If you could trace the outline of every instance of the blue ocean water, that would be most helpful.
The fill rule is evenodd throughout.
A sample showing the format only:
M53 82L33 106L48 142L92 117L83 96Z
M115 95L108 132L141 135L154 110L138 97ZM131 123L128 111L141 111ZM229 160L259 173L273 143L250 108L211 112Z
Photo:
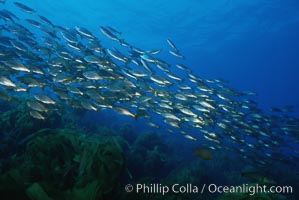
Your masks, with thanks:
M85 27L95 33L99 33L100 25L109 25L118 29L122 32L124 38L137 46L150 49L166 49L166 38L172 39L186 57L185 64L196 73L206 78L222 78L230 81L232 86L241 90L256 92L258 101L262 108L268 109L274 106L294 105L298 107L299 97L299 88L297 83L298 71L298 41L297 37L299 30L298 25L299 17L298 13L299 3L294 0L280 1L282 0L266 1L255 0L248 2L240 0L236 1L226 0L208 1L208 0L184 2L180 0L169 1L136 1L132 0L126 1L119 0L113 1L104 0L100 2L93 0L74 0L52 1L48 0L42 1L27 0L22 2L33 7L56 24L68 27L80 26ZM169 60L174 59L171 55L166 54L164 59ZM11 5L13 10L25 16L26 15ZM13 1L7 1L6 4L10 5Z
M186 65L205 78L221 78L229 80L232 86L238 89L256 92L259 104L266 109L275 106L293 105L298 106L299 98L299 88L297 83L299 71L298 47L299 19L298 11L299 5L298 1L292 0L283 1L279 0L268 1L264 0L243 1L221 0L212 1L208 0L193 0L186 2L180 0L168 1L151 1L147 0L141 1L128 0L104 1L87 0L83 1L77 0L49 1L32 1L28 0L23 2L34 7L54 22L67 27L83 26L95 33L99 32L99 25L110 25L120 30L126 39L137 46L150 49L166 48L166 38L171 38L186 57ZM165 55L166 59L174 59L169 55Z
M291 105L295 107L294 112L289 114L299 117L299 93L298 79L299 69L299 42L298 38L299 32L299 2L294 0L254 0L250 1L238 0L191 0L187 2L180 0L167 1L105 0L98 1L94 0L66 0L56 1L46 0L42 1L24 0L23 3L33 8L40 14L47 17L55 24L70 28L79 27L85 27L101 39L102 44L107 47L116 46L114 42L110 41L101 34L99 26L111 26L122 32L122 37L131 44L144 49L163 49L159 57L172 63L180 62L189 67L194 73L206 79L221 78L229 81L229 86L241 91L250 91L258 94L254 98L258 103L258 107L268 113L271 107L282 107L286 105ZM96 124L118 127L124 124L133 124L134 130L140 132L154 131L145 124L143 119L137 120L124 116L120 116L111 111L104 111L100 113L89 111L83 114L81 123L92 126ZM193 143L185 139L179 134L167 134L167 141L185 148L173 150L177 153L185 154L185 158L195 159L189 150L200 145L200 141ZM167 38L171 39L186 58L185 60L179 60L168 53ZM12 1L7 0L4 5L19 16L27 17L28 15L14 6ZM190 134L195 135L200 131L196 129L190 129ZM292 151L285 149L285 154L294 155ZM246 138L248 142L255 141L255 138ZM277 136L282 137L287 139L289 136ZM229 142L224 144L230 146Z

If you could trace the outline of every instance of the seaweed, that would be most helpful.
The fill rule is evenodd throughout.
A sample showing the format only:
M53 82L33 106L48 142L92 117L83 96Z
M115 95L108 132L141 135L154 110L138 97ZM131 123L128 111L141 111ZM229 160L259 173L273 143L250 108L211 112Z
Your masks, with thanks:
M0 194L4 193L10 187L20 191L32 200L51 199L70 199L74 200L89 199L103 199L105 195L109 194L117 184L124 166L124 159L121 147L116 139L112 137L111 138L93 137L93 140L85 140L84 134L71 129L42 129L33 134L36 137L31 137L26 146L26 150L22 157L18 159L19 164L0 177Z

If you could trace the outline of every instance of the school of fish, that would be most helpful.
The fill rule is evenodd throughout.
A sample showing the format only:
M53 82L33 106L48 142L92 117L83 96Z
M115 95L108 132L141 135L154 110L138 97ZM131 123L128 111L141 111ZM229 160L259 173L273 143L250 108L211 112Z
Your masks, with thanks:
M0 42L0 99L12 102L25 100L29 114L33 117L40 120L47 120L47 116L53 112L58 112L65 107L98 111L105 109L111 109L118 113L134 118L146 120L149 126L159 129L163 128L167 133L180 132L185 138L196 141L213 150L226 150L236 152L242 157L249 159L260 165L266 165L278 161L294 163L299 163L299 119L289 114L293 107L274 108L267 113L258 108L257 102L252 99L255 94L251 92L242 92L229 87L227 81L220 79L205 79L197 75L188 67L182 64L185 58L172 40L167 38L164 48L177 60L177 64L169 63L158 56L163 48L146 50L128 43L122 36L121 32L110 26L98 26L98 32L92 32L85 28L78 26L69 28L60 26L55 24L32 8L20 2L14 2L15 7L26 14L27 18L20 18L5 7L5 1L1 1L0 20L1 33ZM109 40L113 41L116 47L104 47L100 41Z

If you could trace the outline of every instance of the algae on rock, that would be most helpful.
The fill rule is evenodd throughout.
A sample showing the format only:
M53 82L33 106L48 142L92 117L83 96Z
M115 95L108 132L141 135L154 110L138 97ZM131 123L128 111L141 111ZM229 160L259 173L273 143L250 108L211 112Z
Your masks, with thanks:
M86 140L83 133L78 133L74 130L66 129L55 129L51 130L46 130L47 134L38 134L27 143L26 150L18 166L10 170L0 178L1 192L7 189L7 177L11 178L12 187L18 186L17 190L23 190L22 192L27 194L27 197L33 200L39 200L43 198L51 199L80 200L87 199L91 200L102 199L107 193L111 192L118 182L118 179L123 169L124 161L122 150L116 139L112 137L106 139L95 137L91 140ZM9 175L16 174L16 176Z

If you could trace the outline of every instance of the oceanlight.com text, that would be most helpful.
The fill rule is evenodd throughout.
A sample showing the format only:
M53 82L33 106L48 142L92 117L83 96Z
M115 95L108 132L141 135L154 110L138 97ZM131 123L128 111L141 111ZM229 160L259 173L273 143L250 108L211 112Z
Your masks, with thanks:
M207 189L209 193L247 193L250 195L254 195L258 193L262 193L279 194L292 194L293 192L293 187L291 186L273 186L254 184L245 184L238 186L223 186L214 184L210 184Z
M293 186L280 186L276 185L274 186L254 184L244 184L237 186L227 186L212 184L204 184L200 185L188 184L181 184L165 185L156 183L154 184L134 184L136 185L127 184L125 187L125 191L129 193L130 192L134 192L138 194L144 193L145 194L160 194L164 195L170 193L179 194L177 193L184 194L197 194L210 193L214 194L231 193L246 193L250 195L254 195L259 193L280 194L293 194Z

